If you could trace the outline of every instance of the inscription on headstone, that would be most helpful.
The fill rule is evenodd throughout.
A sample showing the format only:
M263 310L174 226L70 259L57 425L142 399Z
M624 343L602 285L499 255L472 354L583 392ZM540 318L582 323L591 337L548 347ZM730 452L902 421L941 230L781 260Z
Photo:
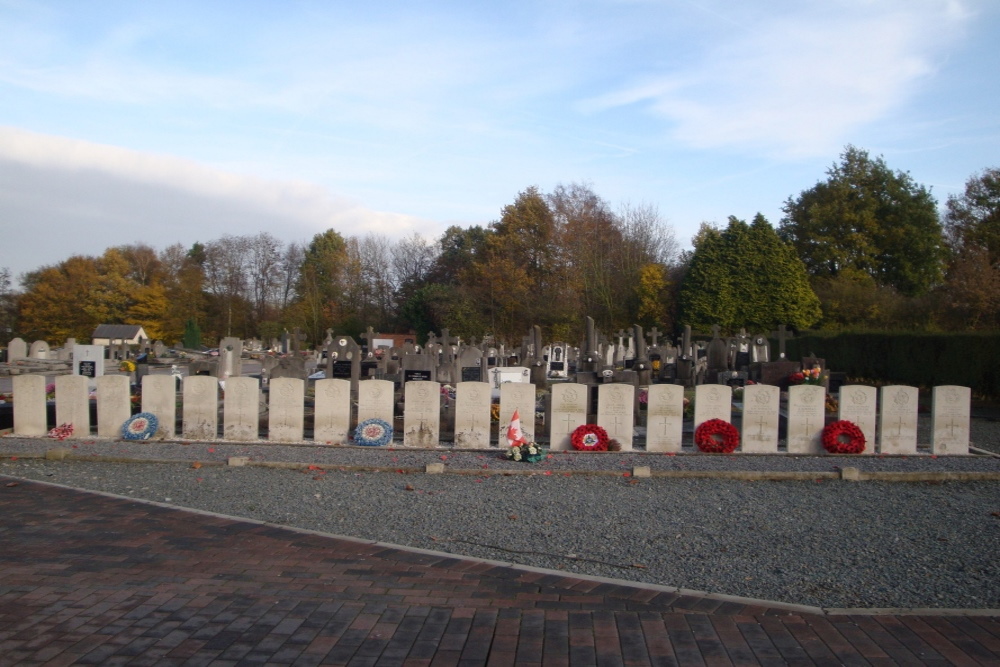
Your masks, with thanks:
M971 389L967 387L946 385L935 387L932 392L932 453L939 455L968 454L970 442Z
M745 387L743 391L743 402L741 450L746 453L777 453L778 445L780 390L777 386L754 384Z
M879 444L881 454L891 454L911 455L917 453L917 436L918 390L914 387L894 385L882 387L880 395Z
M454 430L455 446L461 448L488 448L490 444L490 430L491 388L487 382L460 382L456 388L455 426Z
M797 385L789 387L787 442L787 451L791 454L824 454L821 437L825 422L825 388L818 385Z
M597 424L607 431L609 439L614 439L621 443L621 451L632 451L633 445L635 388L631 385L622 383L601 385L598 389L598 403Z
M589 389L586 385L572 384L555 384L552 388L550 436L550 450L556 451L572 450L571 435L576 428L587 423L588 394Z
M655 384L648 387L647 396L647 417L646 450L650 452L681 452L683 443L683 407L684 391L682 386L670 384Z
M845 385L840 388L838 395L838 419L850 421L859 427L866 439L864 454L873 454L875 450L877 427L877 388L861 385Z

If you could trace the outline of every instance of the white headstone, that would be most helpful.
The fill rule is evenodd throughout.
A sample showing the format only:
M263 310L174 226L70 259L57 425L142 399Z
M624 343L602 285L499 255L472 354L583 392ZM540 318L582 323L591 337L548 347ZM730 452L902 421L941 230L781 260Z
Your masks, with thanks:
M440 439L440 383L428 381L411 381L404 384L404 396L403 445L409 447L434 448L438 447Z
M516 409L520 419L522 432L528 441L535 442L535 419L536 397L535 385L530 383L514 382L500 384L499 447L504 450L507 446L505 434Z
M967 387L947 385L934 387L932 391L932 453L938 455L969 454L970 439L971 389Z
M647 395L646 452L681 452L683 443L683 409L684 389L681 385L665 384L655 384L648 387Z
M777 386L758 384L744 386L741 443L741 451L747 453L777 453L778 449L780 392Z
M868 454L875 454L875 448L877 428L877 390L873 387L861 385L845 385L840 388L838 400L838 419L849 421L858 426L864 435L866 443L863 453Z
M918 391L915 387L897 385L883 386L880 392L879 451L884 454L912 455L917 453Z
M787 433L787 450L789 454L821 454L825 452L822 445L822 432L825 426L825 405L826 389L820 385L803 385L789 386Z
M86 437L90 435L91 426L90 413L89 388L87 378L71 375L64 375L55 377L56 401L56 425L73 424L73 437Z
M223 337L219 344L219 370L218 374L220 378L227 379L230 377L238 377L242 375L242 354L243 348L242 339L235 337Z
M392 426L394 419L394 383L388 380L368 379L358 383L358 414L357 419L359 423L369 419L381 419Z
M74 345L72 353L72 374L87 377L89 386L96 387L96 378L104 376L105 360L105 345Z
M598 389L598 402L597 425L605 429L609 438L616 440L620 443L622 451L631 451L633 447L635 388L632 384L615 383L600 385Z
M210 376L188 376L183 379L183 409L182 434L185 439L198 440L211 440L218 437L218 415L219 411L218 388L218 378Z
M324 444L344 444L348 443L351 418L351 380L329 378L315 381L314 442Z
M231 377L225 381L224 391L223 426L224 437L229 440L240 441L254 441L258 439L259 431L259 382L257 378L247 377Z
M14 399L13 412L13 434L23 436L42 436L48 432L47 422L46 379L43 375L14 375L12 379L12 390Z
M726 385L712 384L702 384L695 387L694 427L696 429L702 423L711 419L718 419L731 423L732 419L732 388Z
M490 447L491 415L491 389L488 382L459 382L456 387L456 401L454 439L456 448L486 448Z
M589 387L585 385L573 383L564 383L552 385L550 437L550 450L555 451L562 451L572 449L571 440L571 435L576 428L587 423L588 398Z
M117 438L121 437L123 424L131 417L131 402L129 377L122 375L102 375L96 379L97 411L97 433L98 437Z
M25 341L20 338L15 338L8 342L7 351L7 358L8 362L28 357L28 347Z
M268 413L268 440L282 442L298 442L304 439L304 402L305 380L286 377L273 379L270 383Z
M153 414L157 419L158 427L156 433L150 439L172 439L175 434L176 412L176 379L171 375L147 375L142 378L142 411Z
M47 341L41 340L36 340L31 344L28 356L34 359L48 359L49 357L50 347Z

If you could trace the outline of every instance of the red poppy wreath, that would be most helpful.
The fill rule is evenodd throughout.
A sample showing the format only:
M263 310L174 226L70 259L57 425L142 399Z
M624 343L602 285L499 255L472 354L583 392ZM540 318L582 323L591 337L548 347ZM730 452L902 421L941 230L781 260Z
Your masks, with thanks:
M739 444L739 432L731 423L718 419L710 419L700 424L694 434L695 443L701 452L710 453L732 453Z
M575 450L584 451L607 451L609 438L605 429L597 425L589 424L578 426L571 435L571 444Z
M856 454L861 453L865 450L866 440L864 434L858 426L849 420L839 420L826 425L822 433L822 443L827 452L835 454Z

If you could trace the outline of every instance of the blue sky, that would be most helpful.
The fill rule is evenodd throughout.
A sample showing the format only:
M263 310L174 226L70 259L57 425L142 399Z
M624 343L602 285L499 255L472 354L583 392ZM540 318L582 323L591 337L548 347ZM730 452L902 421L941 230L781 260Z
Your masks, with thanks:
M417 232L433 240L450 225L488 224L529 185L549 192L559 183L585 182L613 206L653 205L684 248L703 221L722 224L730 214L749 220L758 210L777 226L783 201L820 181L848 143L867 150L930 188L940 204L983 168L1000 166L1000 4L992 0L732 0L396 1L381 2L153 2L0 0L0 265L18 274L80 254L99 254L109 246L142 241L156 247L268 231L284 241L305 241L330 227L347 236L374 233L397 239Z

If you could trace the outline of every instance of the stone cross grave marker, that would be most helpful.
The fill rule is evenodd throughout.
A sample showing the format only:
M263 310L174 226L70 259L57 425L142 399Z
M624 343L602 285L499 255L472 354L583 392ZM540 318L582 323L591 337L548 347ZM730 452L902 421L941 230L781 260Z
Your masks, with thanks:
M100 377L95 380L97 400L97 433L98 437L120 438L122 433L122 427L131 415L130 388L129 377L122 375L109 375Z
M609 439L614 439L621 443L621 451L631 451L633 447L635 387L631 385L622 383L599 385L598 392L598 405L597 424L607 431Z
M789 387L787 434L787 450L789 454L824 454L821 439L822 432L825 425L825 388L821 386L804 384Z
M283 377L271 381L268 393L269 402L268 409L268 440L278 442L298 442L304 439L304 403L305 381L299 378Z
M217 378L209 376L188 376L183 379L182 393L183 401L182 435L185 439L196 440L211 440L218 437L219 406L219 400L218 396L219 386Z
M744 386L741 444L741 451L748 453L778 453L780 391L777 386L758 384Z
M484 449L490 447L491 417L491 389L489 383L474 381L459 382L456 388L456 402L454 435L456 448Z
M860 385L845 385L840 388L838 395L838 419L850 421L859 427L865 438L865 447L863 454L875 454L875 448L877 429L877 388Z
M344 444L348 443L351 418L351 401L350 380L327 378L316 381L315 386L314 441L321 444Z
M666 384L654 384L649 386L647 393L646 452L681 452L683 443L683 408L684 390L680 385Z
M436 382L424 381L412 381L406 383L404 387L404 395L403 444L408 447L435 448L439 445L440 435L440 384Z
M571 440L571 435L576 428L587 423L588 397L589 389L586 385L572 384L555 384L552 388L550 430L550 450L555 451L563 451L572 449Z
M878 433L880 452L884 454L893 454L912 455L917 453L918 391L915 387L893 385L881 387L880 396L880 415Z
M969 387L946 385L934 387L932 391L932 453L936 455L969 454L970 437L971 391Z

